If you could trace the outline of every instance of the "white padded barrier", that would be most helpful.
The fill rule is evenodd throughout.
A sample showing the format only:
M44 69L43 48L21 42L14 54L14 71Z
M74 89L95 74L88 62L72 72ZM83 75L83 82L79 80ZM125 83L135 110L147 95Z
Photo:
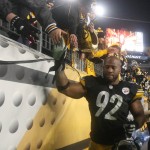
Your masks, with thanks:
M60 94L52 83L54 72L50 72L46 78L45 78L50 67L54 64L53 60L48 60L40 61L46 59L53 59L21 44L5 37L0 35L0 142L0 150L38 150L36 149L45 150L55 150L59 149L62 150L69 149L74 150L73 146L79 145L79 149L84 149L86 146L82 146L89 137L90 127L90 115L87 102L84 98L80 100L75 100L68 98L62 94ZM71 69L67 68L66 71L67 76L74 80L78 80L78 74ZM81 147L85 147L84 148L80 148L80 142L83 143Z
M26 131L32 128L35 116L41 107L47 103L47 98L49 93L52 88L52 78L54 74L53 72L49 73L48 77L46 79L45 77L49 69L53 65L53 61L46 61L48 60L43 61L27 63L19 63L13 64L15 60L16 61L25 61L25 62L33 60L46 59L52 59L49 57L41 54L36 51L16 42L2 36L0 36L0 61L6 61L4 62L0 62L0 139L1 143L0 146L0 150L16 150L20 142ZM43 125L44 119L40 123L41 127ZM11 63L12 60L12 64Z

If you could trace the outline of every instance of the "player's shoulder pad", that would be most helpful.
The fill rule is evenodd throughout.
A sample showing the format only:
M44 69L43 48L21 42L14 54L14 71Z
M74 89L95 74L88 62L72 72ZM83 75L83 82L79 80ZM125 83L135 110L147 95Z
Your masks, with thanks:
M98 81L97 78L98 80L98 78L91 75L92 76L86 76L82 78L81 78L80 82L82 85L83 86L86 88L90 88L96 85Z

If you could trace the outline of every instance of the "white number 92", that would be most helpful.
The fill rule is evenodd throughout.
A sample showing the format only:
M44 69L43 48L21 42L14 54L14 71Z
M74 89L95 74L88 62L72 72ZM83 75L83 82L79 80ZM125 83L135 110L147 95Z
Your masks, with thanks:
M100 107L99 108L95 115L97 117L99 117L105 108L107 106L108 102L113 103L116 101L117 101L116 105L106 114L105 115L105 119L112 120L117 120L116 118L112 116L115 112L119 109L123 102L123 98L119 95L115 94L110 97L110 102L109 99L109 93L105 91L102 91L98 94L96 102L96 106Z

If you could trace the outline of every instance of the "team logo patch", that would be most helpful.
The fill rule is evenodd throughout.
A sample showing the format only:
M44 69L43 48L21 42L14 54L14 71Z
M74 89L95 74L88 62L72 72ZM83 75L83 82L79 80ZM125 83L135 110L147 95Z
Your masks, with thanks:
M127 95L128 93L129 95L130 89L126 87L122 89L123 94Z

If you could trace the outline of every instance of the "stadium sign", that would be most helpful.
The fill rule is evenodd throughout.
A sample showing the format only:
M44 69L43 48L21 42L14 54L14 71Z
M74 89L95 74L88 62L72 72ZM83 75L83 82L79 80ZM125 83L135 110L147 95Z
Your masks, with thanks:
M146 56L133 55L127 55L126 58L131 59L146 60L148 60L148 57Z

